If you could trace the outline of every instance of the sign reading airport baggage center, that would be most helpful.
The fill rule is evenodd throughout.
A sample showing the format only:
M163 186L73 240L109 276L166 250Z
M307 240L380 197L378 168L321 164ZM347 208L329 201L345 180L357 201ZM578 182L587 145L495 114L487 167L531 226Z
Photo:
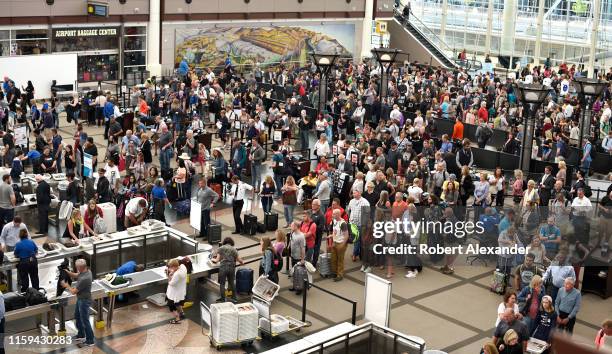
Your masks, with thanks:
M118 28L114 27L110 27L108 28L70 28L54 29L53 36L55 38L85 37L101 37L118 36Z

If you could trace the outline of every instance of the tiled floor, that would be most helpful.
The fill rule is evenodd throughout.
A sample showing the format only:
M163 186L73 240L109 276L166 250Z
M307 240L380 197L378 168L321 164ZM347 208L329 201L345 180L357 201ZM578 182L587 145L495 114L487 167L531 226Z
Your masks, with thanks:
M428 349L439 349L452 354L471 354L479 352L482 343L492 336L497 306L502 301L501 296L489 292L488 285L493 268L480 265L469 266L464 259L457 261L455 275L444 275L427 261L423 272L415 279L404 279L404 269L397 268L393 280L393 303L391 313L391 327L401 332L421 337L426 340ZM201 331L197 305L187 310L188 320L179 325L169 325L170 313L164 308L159 308L144 301L116 309L112 330L96 330L96 348L79 351L73 346L64 347L60 352L107 353L205 353L216 352L208 346L208 339ZM328 327L338 322L351 320L351 305L316 289L308 292L308 310L305 317L313 325L303 330L298 336ZM585 294L574 334L575 340L591 343L599 325L605 318L612 318L612 299L605 300L590 294ZM346 261L347 275L344 281L337 283L315 276L314 280L317 285L357 302L357 321L362 324L364 312L364 274L359 271L360 264L354 263L347 256ZM288 290L291 284L287 276L280 274L281 291L273 306L273 312L300 318L302 298ZM223 224L223 236L229 236L233 228L231 208L219 205L216 220ZM255 244L262 235L251 237L231 235L239 248ZM171 220L174 227L189 234L194 233L187 220ZM242 256L248 260L258 257L260 253L257 246L240 252ZM85 129L89 132L93 130L102 156L104 147L100 128ZM267 341L258 343L246 352L258 351L271 347ZM275 204L274 208L279 214L279 225L284 225L282 206ZM209 292L207 297L214 299L217 291L214 287L206 286ZM252 211L261 220L263 216L261 209L256 205ZM289 335L276 341L280 344L297 337ZM239 347L221 350L227 353L242 352ZM375 269L374 273L384 277L384 270ZM72 130L62 129L63 134L68 137ZM254 263L248 266L257 271L258 264ZM22 353L40 351L19 349ZM28 334L39 333L31 330Z

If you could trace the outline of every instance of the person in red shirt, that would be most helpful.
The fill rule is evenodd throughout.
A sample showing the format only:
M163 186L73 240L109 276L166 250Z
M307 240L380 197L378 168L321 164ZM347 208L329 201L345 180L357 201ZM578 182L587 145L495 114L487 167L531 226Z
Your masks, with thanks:
M454 125L453 129L453 133L451 139L454 141L458 140L461 141L463 140L464 130L464 125L463 125L461 117L457 117L456 122Z
M478 111L478 117L480 121L488 122L488 111L486 107L486 102L482 102Z
M307 210L304 214L303 220L300 227L300 230L304 235L306 242L306 253L305 260L312 263L313 259L315 243L316 239L316 224L312 220L312 212Z
M331 207L327 209L326 214L325 212L326 225L330 226L333 220L333 210L338 209L340 210L341 216L344 220L348 222L348 215L345 211L340 205L340 201L338 198L334 198L331 203Z

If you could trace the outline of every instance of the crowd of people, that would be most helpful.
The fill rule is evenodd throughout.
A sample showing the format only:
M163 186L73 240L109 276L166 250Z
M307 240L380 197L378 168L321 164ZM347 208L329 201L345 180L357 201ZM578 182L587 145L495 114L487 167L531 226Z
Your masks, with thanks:
M79 233L95 234L96 203L124 201L124 227L136 225L149 216L165 221L166 206L191 197L192 185L197 184L196 198L202 206L201 237L208 237L211 210L218 201L231 196L236 234L245 232L241 213L246 199L258 200L265 214L272 213L274 204L282 204L286 229L278 231L275 240L262 240L263 259L261 273L278 282L277 258L287 254L293 265L308 261L316 268L321 253L330 252L334 281L343 280L345 255L352 245L351 261L361 263L363 273L381 267L391 279L397 269L406 269L406 278L418 278L426 258L447 274L453 274L457 254L392 256L375 254L374 245L428 244L449 246L464 244L467 240L438 232L420 233L415 237L388 231L382 239L373 237L373 223L424 220L445 222L478 221L484 225L484 233L476 238L480 244L527 247L529 253L520 257L502 254L495 260L499 269L515 279L505 281L515 291L506 295L493 340L504 343L504 353L518 341L521 346L530 335L548 341L551 327L572 331L580 304L580 292L574 288L579 272L574 272L596 248L607 255L612 227L612 183L594 209L589 178L593 150L612 155L611 94L610 86L592 104L590 136L578 147L581 112L585 105L571 89L572 80L582 74L573 67L528 66L516 75L519 79L547 84L551 92L537 113L533 158L550 163L540 176L525 171L475 170L472 148L491 147L512 154L519 154L525 120L523 108L517 100L515 79L408 63L392 65L388 79L387 97L380 96L380 69L374 62L339 61L324 82L313 63L303 67L283 63L266 69L257 65L247 74L236 73L230 62L222 72L193 70L181 64L181 72L159 85L152 80L133 90L129 104L133 117L118 107L118 98L100 91L95 98L62 103L53 97L41 104L33 101L33 86L20 91L10 77L5 77L0 98L5 166L13 168L0 187L1 247L7 251L17 243L12 209L17 205L11 185L30 163L34 173L66 172L72 184L76 176L87 181L83 192L75 181L67 198L76 204L86 202L91 206L83 217L76 208L63 237L78 243ZM22 123L29 127L36 138L34 146L17 146L13 129ZM575 176L567 173L568 146L575 146L583 152ZM62 111L75 128L70 144L59 134L58 123ZM218 260L227 266L238 259L226 239ZM222 147L212 149L199 142L198 135L213 131ZM296 155L308 156L315 155L314 168L296 169ZM88 125L104 126L104 142L98 142L86 133ZM91 156L98 179L84 175L84 154ZM502 146L490 146L494 130L500 130L508 137ZM452 134L438 132L439 120L455 121ZM464 137L464 125L477 125L475 142ZM321 82L329 83L329 97L318 97ZM324 99L325 111L317 112L311 108ZM98 154L98 144L107 144L105 157ZM346 177L350 183L346 193L339 184ZM528 305L519 310L513 304L524 299ZM305 210L295 217L299 204ZM612 68L604 77L612 80ZM233 284L229 269L225 278Z

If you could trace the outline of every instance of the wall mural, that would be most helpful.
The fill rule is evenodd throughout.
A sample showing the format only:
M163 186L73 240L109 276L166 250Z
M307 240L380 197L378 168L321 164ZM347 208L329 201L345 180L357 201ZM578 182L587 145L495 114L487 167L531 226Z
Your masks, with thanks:
M283 61L297 61L305 64L309 51L334 52L343 56L352 56L355 46L355 24L331 24L327 25L307 26L234 27L214 27L195 29L176 29L175 64L180 63L184 57L191 66L202 67L210 67L223 66L229 52L233 65L252 65L256 63L273 63Z

